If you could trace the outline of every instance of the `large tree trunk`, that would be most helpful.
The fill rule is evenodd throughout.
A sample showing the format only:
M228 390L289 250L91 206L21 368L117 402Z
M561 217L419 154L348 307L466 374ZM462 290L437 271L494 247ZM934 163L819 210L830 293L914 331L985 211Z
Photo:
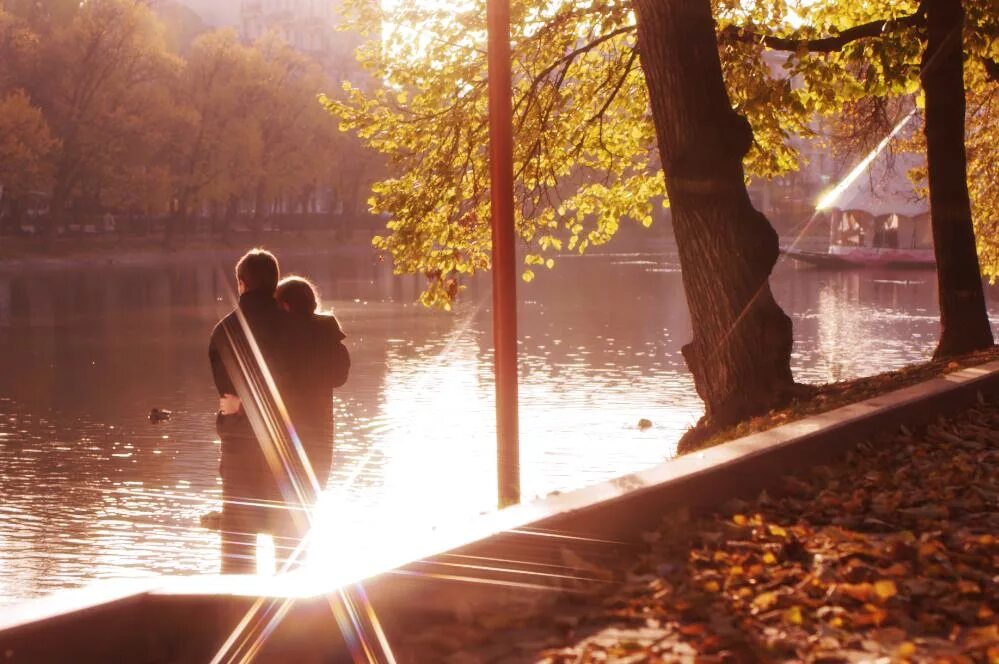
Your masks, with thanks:
M742 161L752 142L752 133L747 121L733 111L724 85L709 0L636 0L640 58L648 86L681 264L683 281L695 337L682 351L707 410L699 428L706 431L727 426L786 403L795 389L790 366L792 322L775 301L767 281L779 254L778 236L765 217L753 208L745 187Z
M965 138L965 96L963 76L963 8L960 0L927 0L927 42L923 60L922 83L926 99L925 118L929 191L941 315L941 336L934 358L949 357L989 347L994 343L986 308L973 228L967 181Z

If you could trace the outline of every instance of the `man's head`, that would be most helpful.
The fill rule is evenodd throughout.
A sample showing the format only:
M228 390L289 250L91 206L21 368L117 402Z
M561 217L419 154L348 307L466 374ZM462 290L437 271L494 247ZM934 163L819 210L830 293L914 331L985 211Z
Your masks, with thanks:
M275 256L266 250L257 248L249 251L236 264L236 275L240 294L248 292L263 292L273 296L278 283L280 272L278 262Z

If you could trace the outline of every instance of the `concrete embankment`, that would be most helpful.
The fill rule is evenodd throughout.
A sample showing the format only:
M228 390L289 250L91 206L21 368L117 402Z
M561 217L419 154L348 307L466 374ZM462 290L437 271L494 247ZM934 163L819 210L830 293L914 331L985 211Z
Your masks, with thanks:
M217 578L156 579L137 589L88 589L0 611L0 652L10 661L210 661L221 650L225 662L251 652L262 661L351 661L351 648L378 649L378 634L385 634L389 643L403 643L416 632L442 624L500 626L505 616L545 611L568 594L599 590L611 581L607 572L648 550L647 532L659 532L663 516L679 508L714 509L733 498L754 496L763 488L779 486L796 469L835 461L858 444L906 426L910 430L976 404L981 396L999 396L999 361L970 368L699 452L616 480L497 513L460 532L441 533L423 550L391 571L367 578L362 584L344 584L320 577L276 579Z

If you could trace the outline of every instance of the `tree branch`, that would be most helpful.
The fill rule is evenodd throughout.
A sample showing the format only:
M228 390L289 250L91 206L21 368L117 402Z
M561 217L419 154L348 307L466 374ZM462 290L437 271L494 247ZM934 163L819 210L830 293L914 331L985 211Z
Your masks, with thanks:
M530 103L534 98L537 88L547 79L549 75L561 66L564 67L560 77L564 78L566 72L576 58L592 50L603 43L624 34L632 33L637 29L635 24L624 26L602 35L568 52L544 69L532 79L529 89L514 104L513 111L515 115L525 100Z
M993 59L983 58L983 63L987 74L990 80L994 82L999 82L999 61Z
M878 37L890 32L925 26L925 16L921 7L913 14L895 19L873 21L852 27L835 36L813 39L792 36L782 37L762 34L734 25L727 26L719 32L719 40L762 44L771 50L788 51L797 51L803 49L809 52L833 52L838 51L851 42L866 38Z

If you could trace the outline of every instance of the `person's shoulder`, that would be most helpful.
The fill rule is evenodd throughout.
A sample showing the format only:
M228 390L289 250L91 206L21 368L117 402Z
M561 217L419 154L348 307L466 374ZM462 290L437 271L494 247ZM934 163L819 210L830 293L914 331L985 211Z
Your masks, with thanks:
M233 310L217 322L213 329L212 334L213 338L220 334L224 326L234 320L236 316L236 312L237 311Z
M338 320L332 313L317 313L312 315L311 319L314 325L324 333L332 336L338 341L342 340L346 337Z

